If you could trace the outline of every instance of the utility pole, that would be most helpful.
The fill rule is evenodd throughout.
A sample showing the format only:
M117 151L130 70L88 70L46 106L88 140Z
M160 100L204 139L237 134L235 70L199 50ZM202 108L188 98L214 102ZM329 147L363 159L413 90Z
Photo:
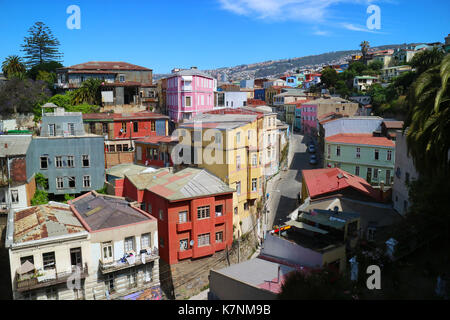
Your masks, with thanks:
M240 263L240 230L238 230L238 263Z

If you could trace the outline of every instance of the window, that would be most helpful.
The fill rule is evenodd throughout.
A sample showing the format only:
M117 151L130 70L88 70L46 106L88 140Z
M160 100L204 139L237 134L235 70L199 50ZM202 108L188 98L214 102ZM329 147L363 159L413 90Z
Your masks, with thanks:
M236 135L236 143L239 144L240 142L240 132L237 132Z
M19 195L18 190L11 190L11 199L13 204L15 204L19 203Z
M148 211L151 215L152 211L152 207L151 203L148 203L148 207L147 205L148 209Z
M55 159L55 164L56 168L60 168L63 167L62 157L60 156L56 156Z
M239 181L237 182L236 183L236 191L237 195L240 195L241 193L241 182Z
M123 145L119 144L117 146L116 144L117 152L122 152L122 146Z
M40 169L48 169L48 157L46 156L41 156L40 159Z
M250 203L246 202L244 204L244 210L247 211L249 210L249 204Z
M53 287L50 287L46 289L46 294L47 300L58 300L58 293L57 288Z
M386 170L386 179L385 183L388 185L392 184L391 183L391 172L390 170Z
M202 206L197 208L197 217L198 219L202 219L209 218L210 216L210 206Z
M32 256L24 256L26 257L21 257L20 260L20 264L22 265L27 261L28 261L33 264L34 264L34 257Z
M119 82L125 82L125 75L121 74L120 76L119 74Z
M67 167L72 168L74 167L74 156L67 156Z
M164 245L164 238L160 237L159 239L159 243L160 247L162 247L163 249Z
M76 186L75 181L75 177L71 176L73 177L68 177L68 184L69 188L75 188Z
M87 188L91 187L91 183L90 176L83 176L83 187L85 188Z
M84 167L88 167L90 166L90 162L89 155L82 155L82 166Z
M106 135L108 132L108 127L107 123L102 123L102 133Z
M91 133L95 133L95 123L89 123L89 132Z
M68 123L67 126L68 124L68 129L69 135L74 136L75 134L75 130L74 123Z
M128 288L133 288L137 286L137 275L136 268L132 268L129 270L129 274L127 276L128 284Z
M64 186L63 181L63 177L57 177L56 180L56 188L58 189L62 189Z
M234 209L234 214L237 215L238 215L238 209L236 206Z
M340 150L341 152L340 147L341 146L337 146L336 152L336 156L340 157L338 156L340 156Z
M123 151L128 151L129 149L129 148L128 144L123 144L123 149L122 147Z
M367 230L367 240L370 241L374 241L376 230L376 228L370 227Z
M327 158L330 159L331 155L331 147L329 144L327 147Z
M186 223L188 221L187 216L187 211L183 211L179 212L179 218L178 220L180 224L182 223Z
M105 284L106 288L110 294L115 292L115 280L114 273L112 274L108 274L106 277Z
M155 131L155 121L151 121L151 131Z
M375 168L374 171L374 179L378 179L378 171L380 170Z
M188 250L188 239L181 239L180 242L180 251L183 251Z
M161 209L159 209L159 218L160 220L164 220L164 211Z
M379 150L377 149L375 149L374 154L374 158L375 160L379 160Z
M109 145L109 152L115 152L115 145Z
M198 235L198 247L206 246L210 245L210 235L211 234L208 233L204 234Z
M134 122L133 123L133 132L138 132L138 122L136 121Z
M220 243L223 242L223 233L221 230L220 232L216 232L215 237L215 241L216 243Z
M236 159L236 168L239 170L241 166L240 156L237 156Z
M252 154L252 166L255 167L257 166L257 154L253 153L255 154Z
M387 152L387 161L391 161L392 159L392 152L393 151L389 150Z
M49 253L45 253L42 255L43 259L43 262L44 270L56 269L55 262L55 253L53 252L47 252Z
M256 192L257 190L257 178L252 178L252 192Z
M55 133L55 124L49 124L48 127L49 136L53 136L57 135Z
M134 237L126 237L124 241L124 249L126 253L132 251L134 251Z
M252 139L251 138L251 130L248 130L248 140Z
M122 133L126 133L127 131L127 126L126 122L122 122L122 126L121 131Z
M215 213L216 217L222 216L223 214L223 205L216 205L215 208Z
M144 269L144 282L148 282L152 281L152 274L153 274L152 270L153 266L151 265L149 266L145 266Z
M191 107L191 98L190 96L186 96L185 99L185 106L187 107Z
M360 172L360 168L361 167L357 166L355 168L355 175L359 176Z
M360 151L361 151L359 147L357 147L356 150L356 158L359 159L360 159Z

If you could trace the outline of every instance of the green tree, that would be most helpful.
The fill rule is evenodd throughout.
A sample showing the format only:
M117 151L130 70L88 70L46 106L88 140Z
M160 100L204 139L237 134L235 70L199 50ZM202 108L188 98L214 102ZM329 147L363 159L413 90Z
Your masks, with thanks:
M340 96L344 98L348 98L350 96L351 92L351 91L348 87L348 86L344 80L338 80L336 84L336 93L340 95Z
M335 69L331 68L326 68L322 70L321 77L321 82L328 88L334 87L335 86L337 81L338 81L338 75Z
M16 55L10 55L12 56L8 56L2 64L2 71L5 77L11 77L18 74L24 73L26 70L25 66L22 60L22 58Z
M338 272L327 269L322 269L320 270L313 270L307 274L303 272L296 271L288 275L282 285L280 293L278 295L278 299L283 300L334 300L351 299L351 295L345 293L352 286L340 276Z
M409 64L411 67L415 68L417 76L431 68L440 64L445 54L442 49L435 47L430 50L424 50L414 55Z
M419 173L435 177L443 175L448 175L449 169L449 160L448 156L450 148L450 102L448 81L450 74L450 55L446 55L440 64L432 67L422 73L415 82L411 91L408 97L409 111L407 119L405 122L405 127L409 127L407 134L407 138L408 150L412 156L416 167Z
M76 90L73 96L72 104L76 105L84 103L92 104L97 105L101 105L101 91L102 81L98 79L90 78L82 83L82 86Z
M36 22L29 30L29 36L24 38L24 43L22 44L23 52L25 52L25 58L27 67L32 67L41 64L52 61L61 61L62 55L58 50L60 44L56 37L52 33L49 27L48 27L42 22Z
M383 62L378 60L374 60L376 61L373 61L368 64L368 68L374 71L380 71L384 66Z
M62 64L56 61L48 61L50 62L45 62L41 64L38 64L34 66L27 71L27 75L35 81L39 73L39 71L44 71L50 73L52 73L56 75L56 71L58 68L62 68L63 66Z

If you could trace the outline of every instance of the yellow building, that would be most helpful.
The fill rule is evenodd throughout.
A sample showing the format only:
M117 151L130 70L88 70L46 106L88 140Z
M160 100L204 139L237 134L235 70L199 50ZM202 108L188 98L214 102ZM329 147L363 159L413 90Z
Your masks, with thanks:
M236 191L233 196L233 215L234 235L238 236L249 231L256 226L258 219L257 203L261 200L263 194L264 174L260 150L258 148L258 117L264 118L252 112L220 114L224 109L198 115L192 120L179 125L178 134L181 143L174 148L175 153L182 154L184 164L204 168L218 177ZM172 154L172 160L176 164L182 160Z

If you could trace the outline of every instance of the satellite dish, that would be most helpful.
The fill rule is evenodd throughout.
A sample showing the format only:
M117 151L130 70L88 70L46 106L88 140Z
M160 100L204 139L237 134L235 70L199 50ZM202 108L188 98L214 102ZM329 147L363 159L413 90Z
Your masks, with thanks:
M194 240L191 240L190 242L190 246L193 246L194 244Z

